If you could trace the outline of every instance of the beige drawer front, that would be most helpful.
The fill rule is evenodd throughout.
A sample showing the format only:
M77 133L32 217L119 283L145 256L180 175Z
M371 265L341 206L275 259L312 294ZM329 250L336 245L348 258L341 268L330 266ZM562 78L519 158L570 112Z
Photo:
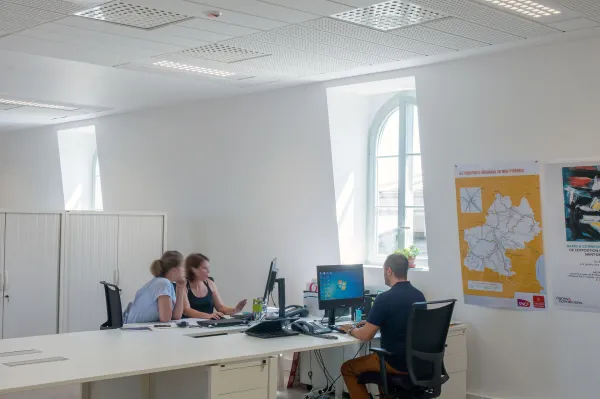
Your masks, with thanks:
M444 364L447 371L450 374L458 372L467 370L467 352L462 352L464 353L460 353L452 355L448 355L444 357Z
M238 392L227 394L217 396L220 399L263 399L268 398L267 388L261 388L257 389L248 391Z
M219 370L218 375L215 380L216 390L219 395L228 393L252 390L262 388L266 389L268 385L269 369L268 365L262 365L258 366L255 366L231 369L229 370Z
M449 336L446 341L446 345L445 352L446 355L454 355L452 354L467 352L466 341L466 337L463 333L462 335Z
M267 359L259 359L257 360L245 361L228 364L220 365L214 367L217 367L219 371L226 371L236 369L256 366L267 365Z

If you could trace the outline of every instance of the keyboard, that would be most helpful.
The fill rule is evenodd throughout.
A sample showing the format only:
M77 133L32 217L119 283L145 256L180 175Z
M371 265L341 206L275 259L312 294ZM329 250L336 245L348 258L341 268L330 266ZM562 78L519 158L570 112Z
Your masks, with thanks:
M246 331L246 334L252 337L265 339L274 338L294 336L301 334L299 332L282 329L283 330L272 332L260 332L256 333L248 331Z
M229 327L247 324L247 320L237 319L231 319L223 318L225 319L213 320L205 320L197 321L197 324L202 327Z

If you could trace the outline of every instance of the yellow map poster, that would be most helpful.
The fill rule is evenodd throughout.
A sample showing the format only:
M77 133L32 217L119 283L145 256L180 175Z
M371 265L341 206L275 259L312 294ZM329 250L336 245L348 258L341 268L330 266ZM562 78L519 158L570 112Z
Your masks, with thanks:
M535 162L515 162L487 165L456 165L455 177L463 289L466 304L527 310L544 310L547 306L545 273L542 238L539 164Z

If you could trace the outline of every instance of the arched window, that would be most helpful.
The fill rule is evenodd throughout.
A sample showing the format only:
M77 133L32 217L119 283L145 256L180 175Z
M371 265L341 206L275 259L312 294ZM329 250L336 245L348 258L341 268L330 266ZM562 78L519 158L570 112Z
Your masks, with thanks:
M410 92L395 96L383 105L375 117L370 133L369 166L368 260L373 263L381 264L386 256L399 249L414 245L419 248L420 254L417 258L417 266L427 266L427 254L421 154L417 105L414 93Z
M103 204L101 183L100 166L99 167L98 154L96 150L93 157L92 170L92 204L94 210L103 210Z

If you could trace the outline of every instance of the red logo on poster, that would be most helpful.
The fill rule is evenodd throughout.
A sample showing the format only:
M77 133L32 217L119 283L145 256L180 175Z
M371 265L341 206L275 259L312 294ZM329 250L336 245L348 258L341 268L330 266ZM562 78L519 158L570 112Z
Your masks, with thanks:
M527 308L531 307L531 303L529 301L521 299L518 299L517 301L518 307L527 307Z
M545 297L543 296L535 296L534 294L533 299L534 307L537 308L545 308Z

